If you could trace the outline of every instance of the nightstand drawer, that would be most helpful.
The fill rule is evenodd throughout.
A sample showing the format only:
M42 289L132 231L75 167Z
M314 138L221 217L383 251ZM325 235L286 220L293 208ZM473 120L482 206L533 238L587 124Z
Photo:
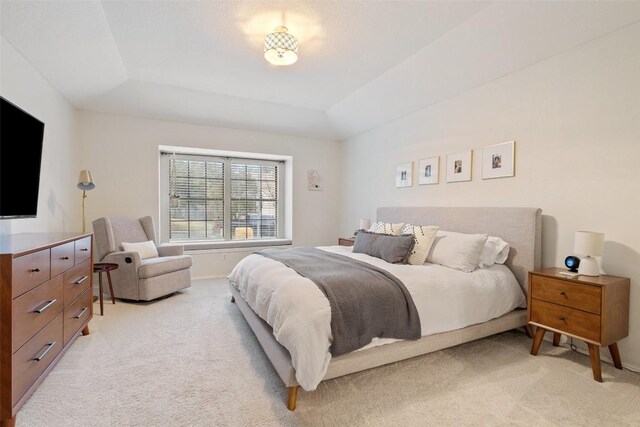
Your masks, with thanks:
M592 286L556 279L534 275L532 278L532 297L539 300L547 301L597 314L601 314L601 288L596 286Z
M534 299L531 300L531 321L567 333L567 334L599 343L600 341L600 324L601 320L600 316L560 305Z

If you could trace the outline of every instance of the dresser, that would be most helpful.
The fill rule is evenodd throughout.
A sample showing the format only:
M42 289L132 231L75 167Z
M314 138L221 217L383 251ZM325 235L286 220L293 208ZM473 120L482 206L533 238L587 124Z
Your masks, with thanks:
M63 355L79 334L89 335L88 324L92 317L92 234L64 233L26 233L0 237L0 418L2 426L14 426L17 412Z
M600 347L608 347L616 368L623 369L617 342L628 335L629 313L630 279L622 277L603 275L597 277L585 276L568 277L560 274L563 270L555 268L529 272L529 288L527 313L529 324L537 327L531 351L533 355L537 354L546 330L554 333L553 345L558 346L562 334L585 341L588 345L594 380L602 382L600 359Z

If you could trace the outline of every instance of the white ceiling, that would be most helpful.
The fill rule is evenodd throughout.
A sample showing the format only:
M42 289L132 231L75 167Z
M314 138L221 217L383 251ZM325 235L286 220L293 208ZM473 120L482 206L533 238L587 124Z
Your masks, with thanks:
M149 1L1 1L1 34L75 106L82 109L332 139L344 139L487 82L622 27L640 19L640 2L497 2L419 1L405 2L295 1L213 1L207 2ZM300 40L300 61L289 67L272 67L261 56L264 35L283 23Z

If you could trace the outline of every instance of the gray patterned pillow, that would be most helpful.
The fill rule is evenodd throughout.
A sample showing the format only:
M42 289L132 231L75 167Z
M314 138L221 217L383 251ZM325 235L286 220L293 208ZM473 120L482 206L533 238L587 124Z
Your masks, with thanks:
M368 255L382 259L390 263L399 263L406 264L415 243L413 235L391 235L374 233L362 230L356 236L353 248L353 253L364 253Z

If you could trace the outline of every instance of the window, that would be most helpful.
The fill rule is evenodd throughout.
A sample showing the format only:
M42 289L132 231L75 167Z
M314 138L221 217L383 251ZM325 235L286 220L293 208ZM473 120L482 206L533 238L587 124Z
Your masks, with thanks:
M185 242L211 242L282 239L283 201L283 161L166 153L161 151L162 224L161 234L164 241Z

